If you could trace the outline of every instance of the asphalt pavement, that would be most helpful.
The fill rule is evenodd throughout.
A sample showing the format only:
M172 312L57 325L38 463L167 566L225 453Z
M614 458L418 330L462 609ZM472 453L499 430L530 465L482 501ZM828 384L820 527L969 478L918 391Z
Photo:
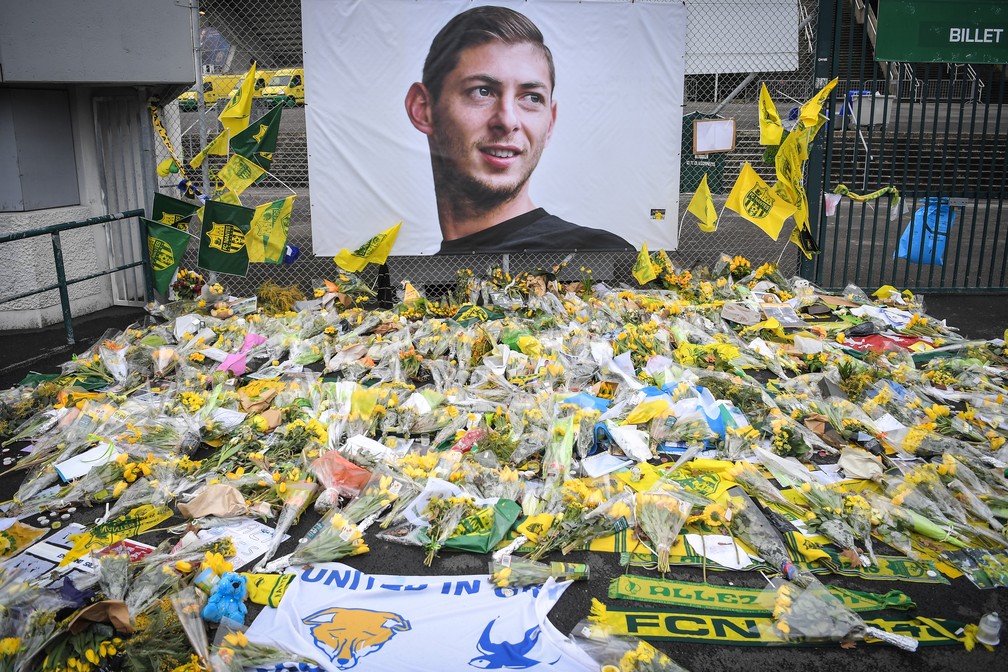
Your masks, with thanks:
M968 653L961 644L921 648L913 654L887 646L859 644L855 649L843 649L838 645L799 647L734 646L706 643L651 642L693 672L747 671L754 672L862 670L884 672L948 671L986 672L1005 668L1005 653L1008 649L1008 631L1001 631L1003 643L992 652L979 647ZM123 328L145 317L140 309L114 308L77 319L74 327L80 343L66 350L62 324L38 331L0 333L0 388L10 387L30 371L53 372L74 353L82 352L109 328ZM977 624L983 614L995 611L1008 617L1008 590L979 590L965 578L954 579L949 586L886 580L871 581L824 574L823 581L829 585L883 593L897 588L911 597L918 607L911 613L881 612L885 618L908 618L917 615ZM617 553L573 552L565 560L588 563L591 579L573 584L548 616L561 632L568 633L590 612L592 598L598 598L614 609L663 610L657 605L626 600L611 600L606 596L610 581L626 572ZM429 569L423 565L423 550L374 539L371 532L366 537L372 552L343 561L364 572L376 574L437 575L486 574L488 556L443 553ZM958 327L962 334L975 338L1000 337L1008 325L1008 301L1004 295L936 295L925 297L928 313ZM708 571L707 579L710 584L764 588L767 582L758 572ZM278 555L289 552L317 517L309 511L291 531L292 538L278 550ZM704 577L700 568L673 566L668 578L700 583ZM7 499L19 486L22 474L17 472L0 477L0 497ZM90 525L99 512L84 510L75 512L72 520ZM155 544L160 540L156 533L136 536L139 541ZM631 572L658 577L655 572L633 567ZM13 457L13 447L4 450L0 457ZM252 608L248 623L257 612ZM18 364L36 358L31 364Z

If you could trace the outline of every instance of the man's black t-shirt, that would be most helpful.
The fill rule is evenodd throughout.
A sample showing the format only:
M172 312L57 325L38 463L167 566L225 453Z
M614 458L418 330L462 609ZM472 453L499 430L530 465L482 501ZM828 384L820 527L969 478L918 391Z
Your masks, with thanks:
M617 235L607 231L579 226L549 214L542 207L500 223L489 228L458 239L443 241L438 254L497 253L516 253L524 251L549 252L574 250L585 251L596 251L634 249L629 243Z

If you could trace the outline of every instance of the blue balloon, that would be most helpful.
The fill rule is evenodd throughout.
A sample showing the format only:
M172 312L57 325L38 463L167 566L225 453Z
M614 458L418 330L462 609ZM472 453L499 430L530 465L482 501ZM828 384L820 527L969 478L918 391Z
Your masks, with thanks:
M300 251L299 247L291 245L287 245L285 251L283 262L285 264L291 264L295 262L300 255Z

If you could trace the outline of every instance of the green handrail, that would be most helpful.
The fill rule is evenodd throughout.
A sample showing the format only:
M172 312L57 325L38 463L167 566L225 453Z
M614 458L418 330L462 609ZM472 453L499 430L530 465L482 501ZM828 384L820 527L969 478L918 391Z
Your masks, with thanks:
M145 212L142 208L94 217L84 220L76 220L8 234L0 235L0 244L47 235L51 236L57 282L38 289L7 297L0 297L0 304L57 289L59 290L63 319L68 345L75 344L68 289L69 285L139 266L143 268L146 296L153 296L153 281L148 257L147 228L143 219ZM130 218L138 218L143 242L141 246L141 260L69 280L66 278L60 234L61 232Z

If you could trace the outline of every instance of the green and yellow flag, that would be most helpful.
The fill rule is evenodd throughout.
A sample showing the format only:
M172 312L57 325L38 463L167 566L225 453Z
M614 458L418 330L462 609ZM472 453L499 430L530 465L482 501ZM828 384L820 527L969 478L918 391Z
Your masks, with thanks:
M236 196L240 194L263 175L267 172L255 163L239 154L233 154L228 161L216 175L216 185L214 197L217 198L217 194L226 190L233 192Z
M249 261L246 239L255 211L250 208L235 206L211 200L206 203L203 213L198 260L198 266L208 270L242 276L246 275Z
M643 242L632 270L632 274L642 286L653 280L657 277L657 273L649 255L646 243Z
M251 160L265 170L269 170L276 148L281 116L283 105L277 105L271 110L255 121L249 124L247 128L230 139L230 146L233 152Z
M818 127L797 129L788 135L781 144L775 158L775 164L778 181L773 190L783 199L796 207L794 215L795 225L789 236L789 241L795 244L809 260L821 251L811 231L807 195L803 185L802 168L804 161L801 157L803 145L807 149L808 139L814 135Z
M155 290L162 294L166 294L178 267L188 247L191 237L186 231L151 220L143 219L147 229L147 240L149 256Z
M726 201L726 206L757 226L776 241L786 219L794 214L796 210L795 206L787 202L778 195L761 179L747 161L743 166L739 176Z
M783 131L783 126L775 105L771 98L765 83L761 83L759 103L759 118L760 138L759 143L762 145L776 145L780 144Z
M838 83L838 78L834 78L810 99L801 105L800 112L800 121L807 127L812 127L816 126L822 107L829 95Z
M344 248L334 257L334 262L343 269L352 272L356 272L362 269L369 263L384 264L391 251L401 226L402 221L394 226L376 235L352 252Z
M254 61L249 70L244 77L242 82L218 117L223 126L234 136L247 127L251 110L254 91L254 84L256 77L256 65Z
M190 166L195 169L200 168L208 155L228 156L228 146L229 130L226 128L190 161Z
M186 230L191 216L200 207L192 203L156 192L153 197L150 220L182 230Z
M710 233L715 231L717 227L718 216L713 202L712 197L707 180L707 173L705 173L700 184L697 189L688 206L687 211L697 217L699 221L698 227L702 231Z
M252 219L250 232L246 239L246 245L250 262L268 262L276 264L282 263L283 259L291 215L295 196L291 196L257 206Z

